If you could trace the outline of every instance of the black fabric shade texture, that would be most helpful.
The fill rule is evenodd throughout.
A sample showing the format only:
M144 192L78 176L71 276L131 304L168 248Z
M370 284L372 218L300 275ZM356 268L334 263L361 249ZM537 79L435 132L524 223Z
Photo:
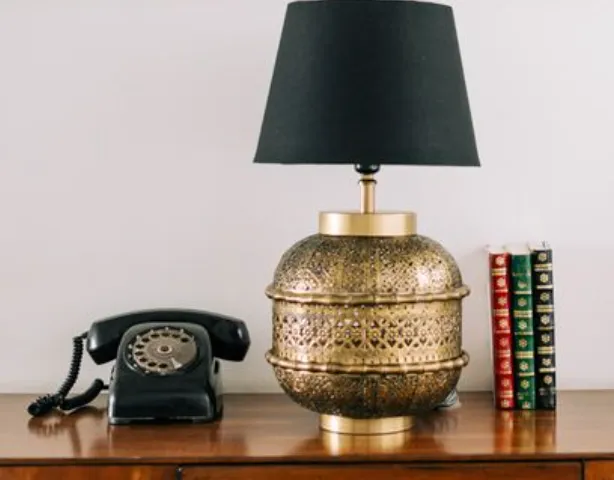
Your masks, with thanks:
M300 0L288 4L254 161L258 163L378 165L382 164L472 166L480 166L453 12L450 6L404 0Z

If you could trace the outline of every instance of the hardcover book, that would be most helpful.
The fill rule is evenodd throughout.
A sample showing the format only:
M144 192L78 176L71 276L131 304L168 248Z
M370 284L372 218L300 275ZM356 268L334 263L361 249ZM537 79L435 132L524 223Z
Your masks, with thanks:
M489 247L490 297L491 332L494 390L494 400L496 408L504 410L514 409L516 404L514 394L514 365L512 353L512 334L510 276L510 253Z
M509 247L510 253L511 311L513 339L514 381L516 408L524 410L531 410L536 408L535 346L534 341L533 303L531 255L529 248L525 246Z
M536 404L538 409L554 410L556 406L556 377L555 342L554 295L553 268L552 248L544 242L531 248L534 321L535 344L536 382Z

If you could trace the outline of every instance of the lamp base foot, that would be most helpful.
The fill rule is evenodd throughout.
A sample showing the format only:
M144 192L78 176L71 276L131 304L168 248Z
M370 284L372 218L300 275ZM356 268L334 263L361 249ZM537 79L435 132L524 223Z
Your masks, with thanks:
M371 419L355 419L346 417L331 415L320 415L320 428L326 431L335 433L357 435L376 435L396 433L410 430L413 424L413 418L408 416Z

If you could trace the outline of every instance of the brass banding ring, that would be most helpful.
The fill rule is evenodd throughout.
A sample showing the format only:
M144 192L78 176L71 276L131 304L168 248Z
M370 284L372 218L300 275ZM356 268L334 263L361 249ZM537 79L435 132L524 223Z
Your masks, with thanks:
M299 303L330 304L391 304L427 302L457 300L469 295L470 289L467 285L463 285L453 290L439 293L420 294L398 293L390 294L380 293L376 294L360 293L326 294L311 292L300 292L282 291L275 289L273 285L269 285L266 289L265 293L270 299Z
M467 365L469 361L469 354L463 350L460 356L444 361L428 362L417 364L362 365L349 365L329 363L302 362L283 359L277 356L270 350L265 353L266 360L273 366L300 371L330 373L363 374L416 374L458 369Z

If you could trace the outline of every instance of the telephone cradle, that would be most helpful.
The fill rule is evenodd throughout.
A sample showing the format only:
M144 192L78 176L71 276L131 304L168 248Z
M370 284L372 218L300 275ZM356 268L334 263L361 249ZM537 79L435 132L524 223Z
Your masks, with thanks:
M250 348L249 330L243 321L226 316L198 310L171 310L146 310L128 313L94 322L88 332L73 338L73 357L68 376L56 393L40 397L29 405L28 410L32 416L41 416L55 408L62 410L73 410L89 403L104 389L108 389L108 402L107 415L109 424L118 425L138 423L195 422L213 422L223 417L223 395L220 360L242 361ZM82 357L84 340L90 357L99 365L115 359L108 386L98 378L84 393L68 398L69 393L77 379Z

